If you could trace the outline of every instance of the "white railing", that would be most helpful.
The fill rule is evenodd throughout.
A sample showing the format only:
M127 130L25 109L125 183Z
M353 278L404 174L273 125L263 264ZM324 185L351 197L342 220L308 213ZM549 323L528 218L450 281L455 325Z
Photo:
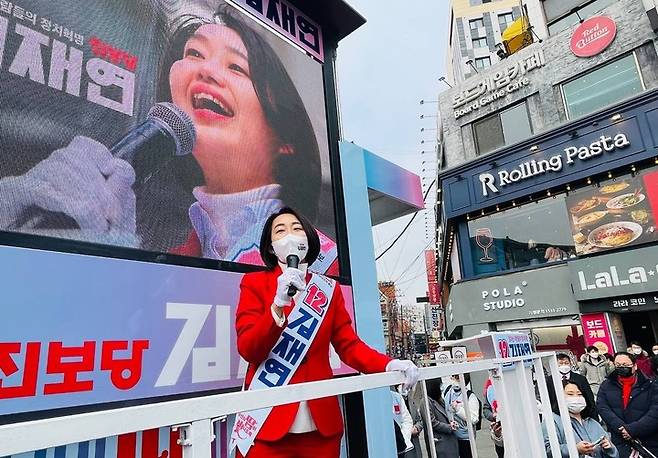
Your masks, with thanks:
M237 392L59 417L5 425L0 426L0 457L156 428L174 426L179 427L184 458L210 458L214 422L225 419L229 414L329 396L345 394L400 384L405 380L402 373L393 372L354 376L255 391ZM466 392L463 374L486 371L499 383L496 393L499 404L503 406L501 418L507 458L546 457L532 381L522 362L506 371L501 370L504 363L530 361L534 364L542 408L542 414L553 420L542 363L548 362L556 391L571 457L578 457L566 405L563 398L561 382L554 353L537 353L530 356L446 364L420 369L420 381L459 374L463 392ZM547 421L553 458L561 458L553 421ZM531 425L531 453L526 449L527 438L518 433L518 424ZM526 415L522 418L514 418L504 406L521 406ZM473 428L468 421L473 456L477 458ZM425 428L430 435L430 444L434 444L431 423ZM429 419L429 405L425 396L425 418ZM431 458L436 458L434 447L430 447ZM465 403L466 417L470 418L467 401ZM426 395L424 381L420 387ZM521 379L523 384L513 383Z

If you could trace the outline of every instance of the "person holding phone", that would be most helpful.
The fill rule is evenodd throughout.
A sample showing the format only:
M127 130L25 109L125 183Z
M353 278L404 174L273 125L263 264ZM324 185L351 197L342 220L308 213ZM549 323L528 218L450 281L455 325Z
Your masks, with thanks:
M612 443L600 423L586 414L588 402L582 393L578 385L568 380L563 380L563 392L571 420L571 425L576 441L576 446L580 457L587 457L602 458L607 457L616 458L620 456L618 450ZM570 457L567 445L566 436L556 404L553 408L554 413L553 418L557 433L561 456L565 458ZM550 442L545 421L551 421L547 417L542 424L547 455L551 456Z

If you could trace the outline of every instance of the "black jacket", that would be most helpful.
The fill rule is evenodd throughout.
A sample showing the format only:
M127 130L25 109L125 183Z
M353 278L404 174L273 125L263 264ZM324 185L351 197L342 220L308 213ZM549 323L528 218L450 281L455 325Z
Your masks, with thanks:
M628 456L631 450L617 430L623 425L632 437L640 440L644 446L654 453L658 453L658 384L646 378L641 372L637 370L637 381L633 387L627 407L623 408L622 387L614 372L604 380L599 389L597 403L598 412L608 427L613 442L619 450L621 457Z

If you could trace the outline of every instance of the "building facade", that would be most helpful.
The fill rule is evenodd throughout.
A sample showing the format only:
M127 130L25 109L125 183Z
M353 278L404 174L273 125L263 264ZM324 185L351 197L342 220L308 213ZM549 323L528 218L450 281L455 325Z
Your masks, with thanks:
M496 47L502 43L502 32L515 20L521 16L522 8L526 11L537 37L546 37L546 28L544 18L539 0L489 0L452 0L448 39L449 47L446 57L447 77L451 84L459 84L499 61Z
M658 269L654 252L658 236L658 94L656 38L651 11L639 0L621 0L613 2L542 2L550 36L526 48L440 95L442 169L439 173L442 232L445 236L440 256L442 294L447 298L446 327L453 336L478 334L481 330L529 330L537 348L563 350L579 357L586 345L597 344L605 353L625 349L628 341L637 339L647 348L658 340ZM578 3L575 10L558 10L563 3ZM574 15L584 20L570 25Z

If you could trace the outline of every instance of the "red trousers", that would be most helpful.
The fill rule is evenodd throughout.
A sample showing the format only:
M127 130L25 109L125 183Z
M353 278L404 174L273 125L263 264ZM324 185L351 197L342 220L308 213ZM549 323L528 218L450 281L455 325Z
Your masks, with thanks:
M281 440L273 442L267 442L256 440L245 457L237 450L237 458L339 458L340 452L341 435L329 437L324 437L317 431L305 433L288 433Z

